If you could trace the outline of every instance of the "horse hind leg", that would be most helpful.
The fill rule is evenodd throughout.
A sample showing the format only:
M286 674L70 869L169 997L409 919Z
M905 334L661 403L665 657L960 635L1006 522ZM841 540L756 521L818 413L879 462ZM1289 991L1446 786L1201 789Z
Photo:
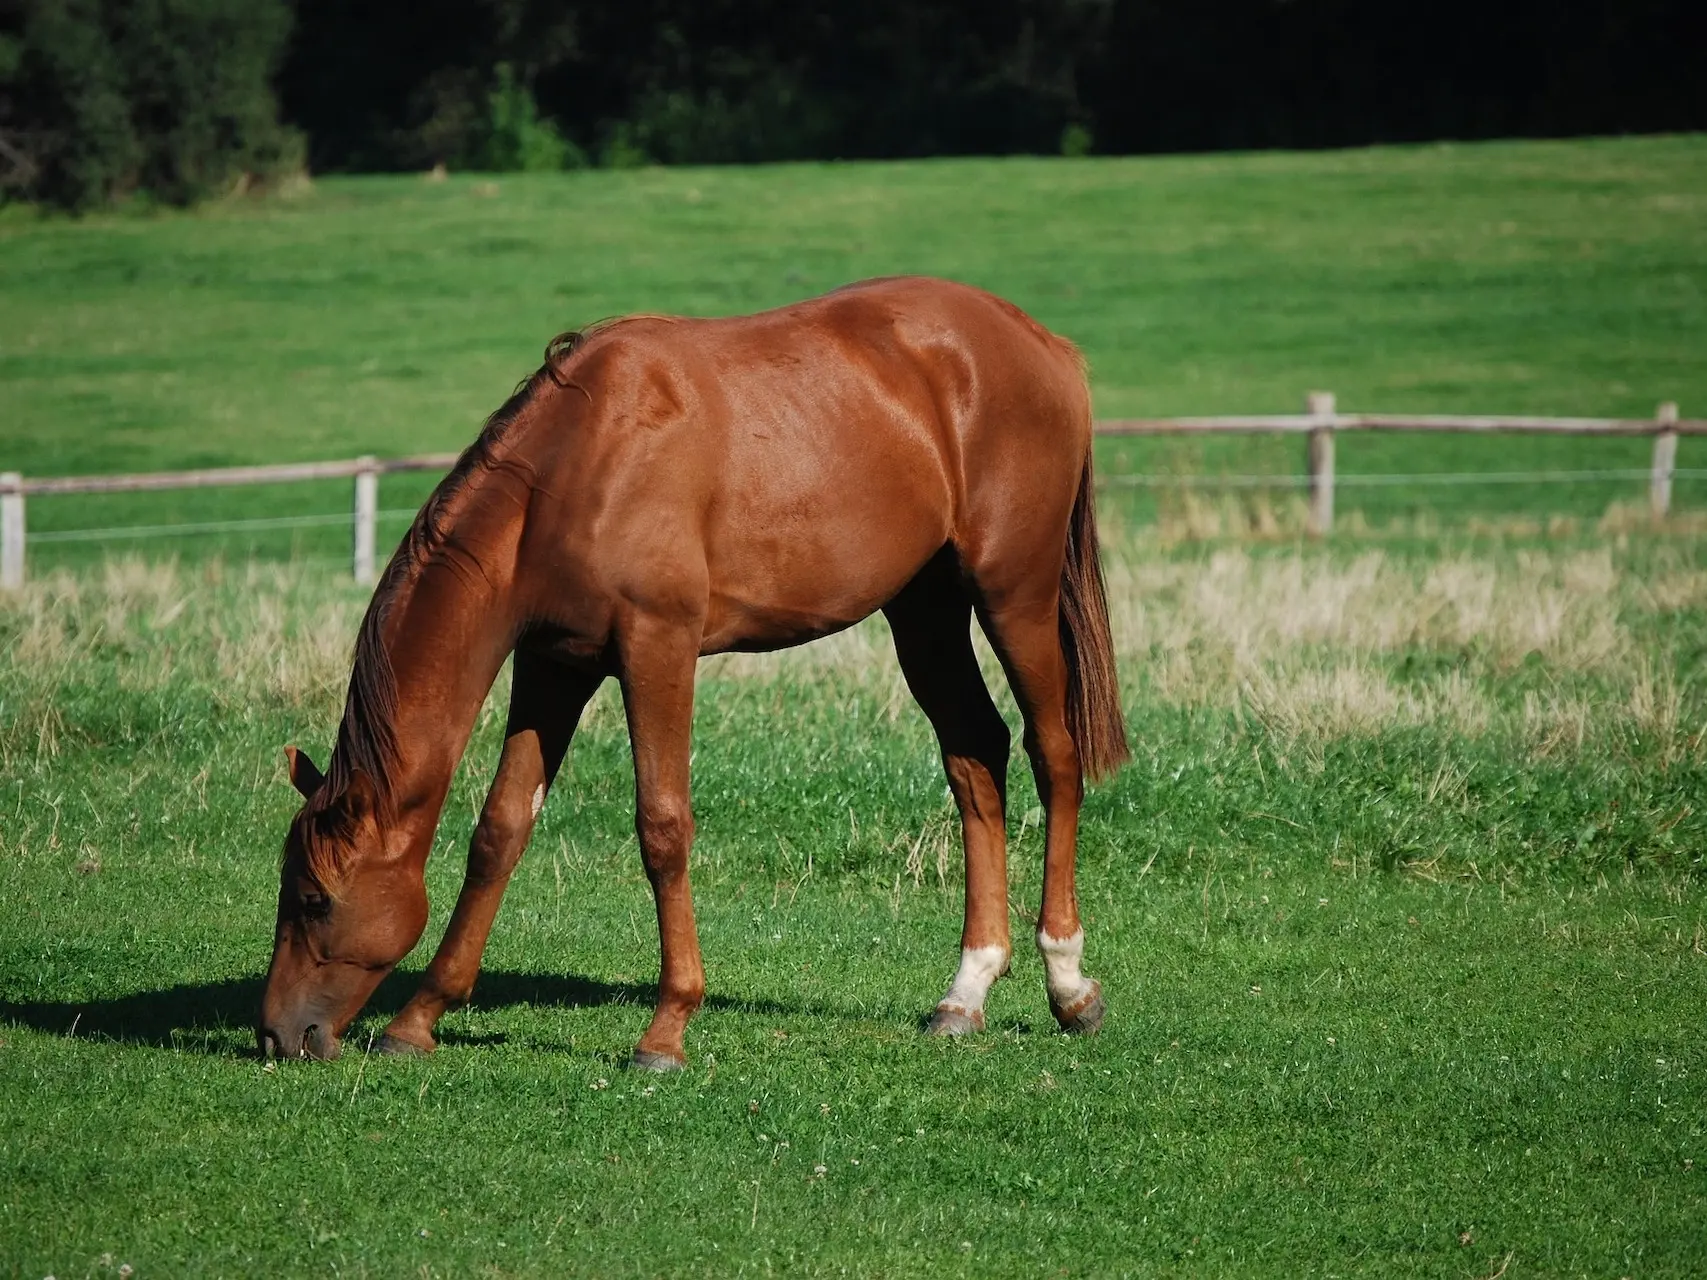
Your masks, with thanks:
M1007 971L1011 953L1007 897L1005 809L1009 731L989 696L970 640L971 606L950 564L936 562L886 608L900 664L910 690L930 720L939 742L945 772L961 818L965 861L966 894L960 967L928 1025L932 1035L959 1035L984 1029L984 1001L995 980Z
M520 858L583 711L602 678L569 669L519 650L515 657L509 715L501 759L470 843L467 872L444 936L415 994L389 1025L377 1047L381 1053L423 1054L436 1048L435 1026L444 1013L467 1003L472 994L485 945L511 875Z
M980 620L1005 670L1024 719L1024 744L1046 815L1044 884L1036 942L1045 966L1048 1001L1058 1024L1067 1032L1094 1033L1105 1015L1100 984L1081 973L1084 936L1076 899L1076 841L1084 781L1079 752L1067 727L1066 696L1068 673L1060 636L1058 594L1054 590L1027 598L1004 600L998 607L987 606Z

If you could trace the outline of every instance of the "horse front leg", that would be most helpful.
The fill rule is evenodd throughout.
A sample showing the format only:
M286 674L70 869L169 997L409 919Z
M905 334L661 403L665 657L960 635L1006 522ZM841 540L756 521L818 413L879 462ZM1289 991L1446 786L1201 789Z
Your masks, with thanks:
M509 879L521 856L584 709L603 677L562 667L548 659L519 650L515 657L508 723L500 762L470 843L467 872L445 934L413 997L387 1028L377 1047L381 1052L403 1054L431 1052L436 1047L435 1026L445 1012L464 1006L471 998L483 952Z
M694 916L688 865L694 829L690 790L691 727L699 629L647 618L637 623L624 638L621 679L633 754L636 783L636 829L646 872L654 894L660 937L661 959L657 1003L651 1023L635 1048L631 1065L644 1070L669 1071L686 1067L684 1031L704 997L705 981Z

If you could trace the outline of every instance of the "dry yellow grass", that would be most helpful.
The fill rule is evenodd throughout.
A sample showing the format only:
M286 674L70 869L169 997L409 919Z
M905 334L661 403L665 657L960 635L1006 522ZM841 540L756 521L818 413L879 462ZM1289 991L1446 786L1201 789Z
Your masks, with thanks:
M1233 547L1191 560L1129 553L1112 560L1109 575L1117 642L1128 655L1185 654L1202 661L1189 675L1193 686L1213 687L1221 670L1235 677L1282 654L1327 649L1358 655L1389 654L1415 648L1450 652L1473 649L1496 667L1514 665L1533 652L1565 670L1596 671L1628 662L1634 643L1620 612L1639 601L1639 582L1616 568L1610 550L1553 553L1525 550L1502 556L1461 554L1424 563L1371 549L1349 559L1318 551L1259 554ZM1702 584L1681 576L1666 588L1676 608L1703 600Z
M0 600L0 621L9 642L4 668L24 685L76 678L78 664L101 654L120 657L114 668L123 688L154 689L185 679L210 681L229 688L234 697L261 694L288 702L303 702L341 690L347 677L350 647L364 602L352 592L324 582L317 570L258 562L231 569L218 560L188 570L173 562L115 558L91 574L54 573Z
M1656 623L1668 615L1707 607L1707 576L1683 549L1648 546L1639 564L1615 547L1450 553L1430 559L1367 548L1353 554L1300 544L1285 548L1226 547L1182 555L1125 540L1108 558L1111 611L1129 701L1234 712L1283 739L1319 742L1401 726L1431 726L1472 737L1504 727L1538 754L1575 751L1611 727L1680 750L1700 748L1700 701ZM60 730L59 690L92 679L112 679L123 689L145 691L190 681L211 688L222 702L285 705L330 720L347 680L350 645L365 602L362 593L311 565L152 562L119 558L94 571L48 574L0 600L0 751L53 751ZM879 618L840 635L781 655L722 655L701 668L706 683L783 680L838 684L874 698L891 719L911 705ZM1548 673L1549 687L1503 698L1502 679L1534 661ZM617 704L607 694L592 713L608 716Z

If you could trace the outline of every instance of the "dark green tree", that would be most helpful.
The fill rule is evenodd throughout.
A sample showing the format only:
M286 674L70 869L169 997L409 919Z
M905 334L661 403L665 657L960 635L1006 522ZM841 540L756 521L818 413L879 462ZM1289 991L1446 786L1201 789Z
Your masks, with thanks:
M284 0L26 0L11 8L0 54L0 177L12 195L74 209L87 209L139 191L164 202L186 203L247 180L268 178L301 168L300 136L280 124L271 82L288 44L292 14Z

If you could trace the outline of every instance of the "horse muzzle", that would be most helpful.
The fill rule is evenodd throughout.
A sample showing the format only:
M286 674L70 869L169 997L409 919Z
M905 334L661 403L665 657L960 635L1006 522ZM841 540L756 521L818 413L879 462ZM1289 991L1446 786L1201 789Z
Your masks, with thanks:
M262 1056L269 1061L284 1058L298 1058L328 1061L336 1059L341 1051L341 1042L328 1026L318 1023L311 1023L304 1026L262 1027L257 1028L257 1045Z

